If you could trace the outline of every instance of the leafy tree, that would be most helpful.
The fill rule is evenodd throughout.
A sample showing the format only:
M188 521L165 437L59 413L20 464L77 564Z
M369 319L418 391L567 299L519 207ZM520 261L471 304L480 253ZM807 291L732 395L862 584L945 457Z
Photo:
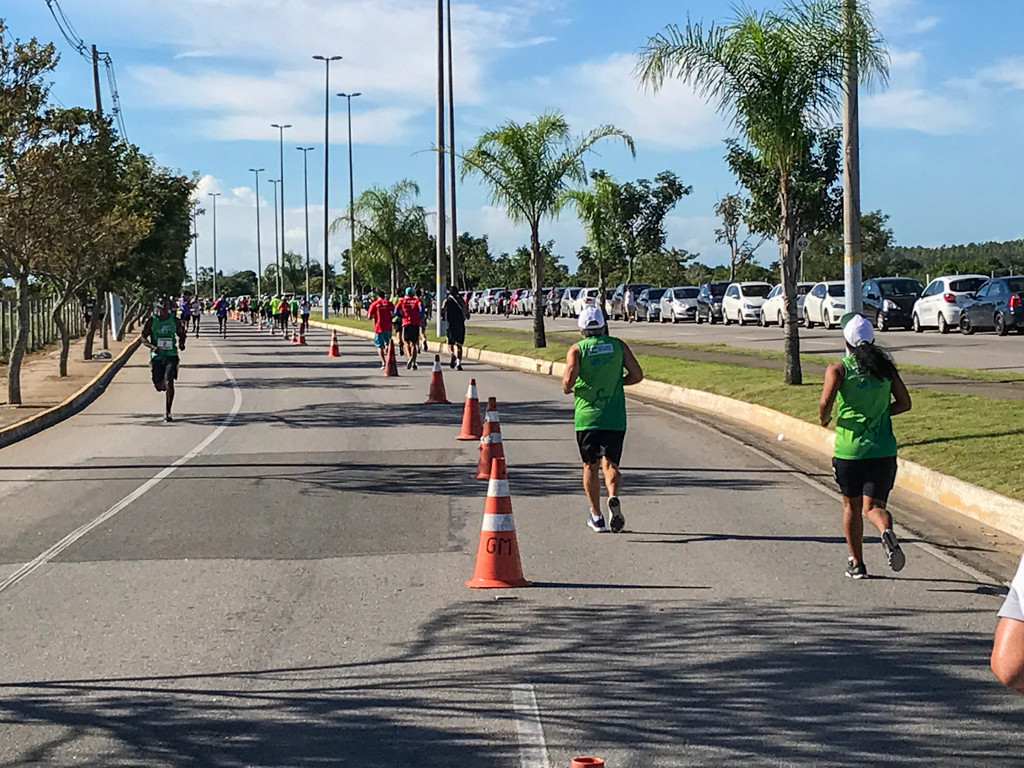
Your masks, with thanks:
M489 247L488 236L474 237L467 232L459 235L457 242L457 251L460 263L459 278L463 291L473 290L496 285L493 278L494 268L494 260L491 255Z
M574 207L583 225L588 246L586 262L596 270L596 283L599 290L598 296L602 311L607 318L607 308L605 304L607 274L615 245L614 239L616 232L616 216L619 209L620 188L610 176L602 171L591 172L592 184L590 188L567 190L564 194L564 200ZM630 274L633 267L630 263Z
M729 279L734 281L737 267L751 260L754 252L763 243L767 236L762 234L754 244L754 234L750 232L743 233L745 222L749 215L751 204L749 200L737 194L728 194L719 200L715 207L715 213L722 221L721 227L715 230L716 241L726 243L730 249Z
M869 80L876 75L886 76L887 64L884 49L865 12L859 13L851 34L844 34L841 22L842 0L805 0L789 4L783 12L759 12L739 7L731 24L706 30L698 23L688 22L684 30L674 25L649 39L641 53L637 71L640 81L658 90L668 77L678 77L691 83L729 117L762 166L778 173L777 195L779 214L774 231L780 250L779 258L787 315L785 381L791 384L802 384L796 309L798 258L796 242L799 237L793 195L793 170L806 154L807 131L820 130L833 123L838 110L845 54L855 50L862 79Z
M842 280L844 275L844 236L841 220L837 219L833 225L810 238L810 245L803 255L803 272L806 279L815 281L824 280ZM877 211L861 215L862 258L864 263L864 273L866 277L878 276L871 266L878 263L892 243L893 235L892 229L887 226L889 216Z
M474 147L463 156L461 172L463 178L471 174L479 174L488 186L491 202L503 206L514 223L527 223L530 228L530 246L532 273L531 287L538 294L544 283L543 265L539 229L542 219L558 217L563 203L563 193L570 185L586 183L586 171L583 158L600 139L618 136L635 155L635 146L630 135L610 125L601 126L578 138L571 137L568 123L560 113L552 112L540 115L534 121L523 124L509 121L479 137ZM547 346L541 302L536 302L534 317L534 344L537 348Z
M625 283L635 283L633 273L635 260L642 255L660 253L666 242L664 222L667 215L681 198L692 193L692 186L684 185L673 172L667 170L659 173L652 182L646 179L624 183L615 190L615 243L626 263Z
M692 254L684 249L670 248L656 253L650 252L641 254L635 265L635 275L640 282L646 282L656 286L672 287L680 285L689 285L700 284L693 280L692 263L700 254Z

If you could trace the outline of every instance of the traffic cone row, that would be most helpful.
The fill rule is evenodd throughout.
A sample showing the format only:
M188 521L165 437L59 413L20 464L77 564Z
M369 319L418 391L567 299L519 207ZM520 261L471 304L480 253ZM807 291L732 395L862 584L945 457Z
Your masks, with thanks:
M465 584L471 588L510 588L528 586L529 582L524 578L512 510L505 458L494 458L490 467L488 488L473 575Z
M495 397L489 397L480 442L476 479L489 479L491 463L496 458L505 458L496 399Z

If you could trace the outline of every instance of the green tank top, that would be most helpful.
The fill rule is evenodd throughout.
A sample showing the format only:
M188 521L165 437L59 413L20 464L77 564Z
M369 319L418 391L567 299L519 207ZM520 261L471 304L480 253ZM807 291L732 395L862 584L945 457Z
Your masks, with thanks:
M177 327L176 320L172 315L162 321L155 313L152 318L151 333L151 340L157 349L151 351L151 358L164 357L178 357L178 352L176 344L177 336Z
M607 335L584 338L576 345L580 352L580 369L574 388L575 400L574 422L576 431L599 430L611 430L624 431L626 427L626 411L623 380L624 369L622 344L620 340Z
M841 459L868 459L892 457L897 454L897 443L892 429L890 409L891 399L891 381L873 377L859 371L854 355L847 355L842 361L845 376L836 398L837 409L836 434L834 456Z

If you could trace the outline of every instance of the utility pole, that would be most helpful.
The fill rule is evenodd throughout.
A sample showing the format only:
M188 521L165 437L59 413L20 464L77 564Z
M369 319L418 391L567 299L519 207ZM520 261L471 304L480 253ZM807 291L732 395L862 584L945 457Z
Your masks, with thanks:
M93 75L93 79L95 102L95 109L98 116L102 116L103 111L102 107L100 83L99 70L99 61L98 52L96 46L92 44L91 48Z
M274 224L275 252L279 254L280 250L278 247L278 212L277 193L280 180L271 180L268 181L273 185L274 191ZM282 292L280 286L281 284L280 269L276 267L275 284L275 295L279 296Z
M447 227L445 204L445 99L444 10L445 0L437 0L437 162L437 224L435 278L435 298L437 305L435 316L436 333L439 337L444 335L444 324L440 314L441 298L445 294L444 276L444 261L446 253L446 240L445 235Z
M360 96L362 92L341 93L337 95L347 99L348 132L349 189L350 193L349 221L350 227L350 244L348 266L350 274L350 302L354 302L355 296L355 277L354 246L355 242L354 193L353 162L351 103L352 98Z
M282 268L285 261L285 213L283 149L283 131L287 128L293 127L289 124L272 124L271 127L277 128L279 132L280 176L279 180L280 188L280 248L278 252L277 280L278 284L278 293L283 294L284 288Z
M452 285L456 285L458 280L457 240L458 236L456 209L456 181L455 126L453 77L453 54L451 8L451 0L447 0L447 39L448 77L448 105L450 162L449 174L450 178L451 222L450 260L449 279ZM438 298L438 308L442 299L439 293Z
M323 261L322 320L327 321L329 317L329 297L327 280L329 271L329 135L330 120L329 99L329 79L330 63L341 59L341 56L329 56L315 55L311 58L325 62L325 105L324 160L324 214L323 237Z
M262 301L262 277L261 244L260 209L259 186L259 174L265 170L262 168L258 169L250 168L249 170L255 174L256 215L257 233L257 269L256 278L257 290L256 301L258 305Z
M844 0L843 13L843 36L845 49L843 80L843 157L844 165L843 212L844 234L844 281L847 312L863 312L862 293L862 245L860 215L859 146L858 68L856 34L857 0Z
M213 200L213 265L212 288L212 297L215 302L217 299L217 221L216 208L217 198L222 193L207 193Z
M306 259L305 270L305 293L306 301L309 302L310 292L310 252L309 229L308 192L308 173L307 158L308 152L313 150L315 147L297 147L298 150L303 152L304 188L305 242ZM326 280L326 273L323 279Z

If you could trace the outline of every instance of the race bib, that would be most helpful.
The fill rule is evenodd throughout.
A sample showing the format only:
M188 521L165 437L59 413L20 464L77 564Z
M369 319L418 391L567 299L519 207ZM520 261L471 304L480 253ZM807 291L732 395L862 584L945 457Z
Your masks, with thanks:
M172 350L174 347L174 339L162 338L157 340L157 345L158 349L165 350Z

